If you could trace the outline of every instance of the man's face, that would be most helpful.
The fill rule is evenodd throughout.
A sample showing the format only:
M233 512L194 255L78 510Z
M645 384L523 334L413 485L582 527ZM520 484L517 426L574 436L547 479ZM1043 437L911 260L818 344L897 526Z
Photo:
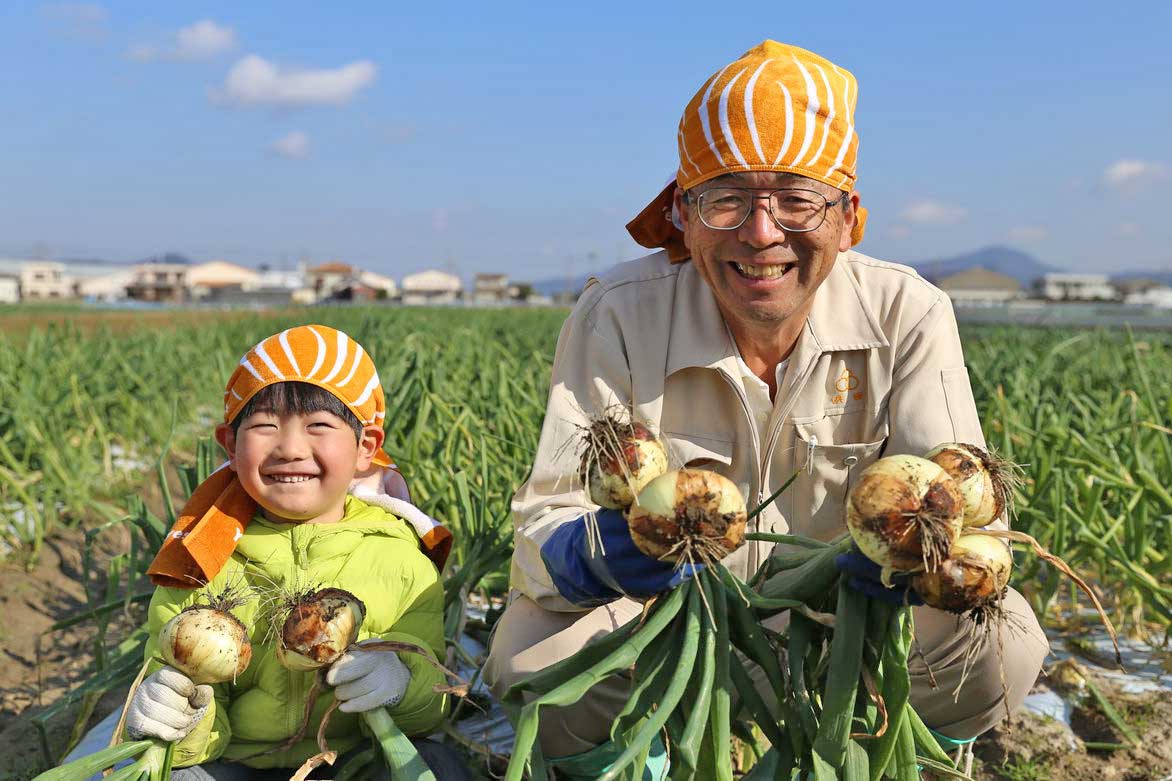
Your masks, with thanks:
M791 317L805 318L812 303L814 293L830 272L838 252L848 250L858 196L852 193L847 210L840 205L830 207L824 222L814 231L798 233L786 232L770 216L767 199L759 199L743 225L735 230L715 230L703 224L696 210L696 196L715 186L755 188L760 196L782 187L814 190L833 202L843 194L827 184L796 175L772 172L748 172L723 176L696 186L687 205L677 189L676 204L683 221L685 243L690 250L692 261L713 291L723 315L735 332L750 333L772 330Z
M231 466L245 491L259 504L266 518L282 522L334 522L342 519L347 490L356 472L367 468L381 443L381 428L367 427L359 438L347 423L333 413L322 411L305 414L284 414L262 411L250 415L242 421L235 434L227 424L217 428L217 437L228 452Z

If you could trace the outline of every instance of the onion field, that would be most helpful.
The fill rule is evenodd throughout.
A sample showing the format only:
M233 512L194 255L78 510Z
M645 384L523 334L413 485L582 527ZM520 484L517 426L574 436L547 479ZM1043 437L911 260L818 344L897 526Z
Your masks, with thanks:
M195 480L219 462L208 439L221 414L223 385L239 356L261 338L287 326L316 320L345 331L364 345L377 363L387 398L387 450L400 465L421 508L454 528L457 541L447 580L449 638L459 635L469 599L486 606L505 593L511 536L508 502L525 475L540 431L554 349L564 309L478 309L334 308L216 320L120 329L72 325L69 317L0 336L0 554L11 565L33 566L47 541L75 529L89 545L110 527L129 527L130 547L99 572L103 587L87 589L88 607L72 622L92 621L104 628L111 614L150 593L141 573L172 514ZM1016 490L1014 527L1032 535L1095 585L1120 632L1164 643L1172 617L1172 334L981 327L962 331L970 374L988 443L1000 456L1023 466L1025 479ZM1051 567L1029 556L1019 556L1013 581L1051 626L1068 628L1083 615L1081 597ZM95 683L39 717L42 726L68 705L79 704L133 676L133 638L98 653ZM45 738L44 753L56 760L62 749Z

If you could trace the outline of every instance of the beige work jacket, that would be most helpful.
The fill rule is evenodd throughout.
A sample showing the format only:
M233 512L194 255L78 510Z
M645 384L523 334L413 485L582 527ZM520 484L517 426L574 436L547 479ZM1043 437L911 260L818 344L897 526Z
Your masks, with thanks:
M581 610L559 596L541 560L540 547L556 527L596 509L578 481L575 441L587 416L611 404L623 404L662 435L673 467L685 465L713 469L734 481L754 508L798 471L797 480L750 524L750 531L792 532L827 541L844 531L844 503L851 479L883 454L922 453L944 441L984 444L950 299L910 268L849 251L839 255L829 276L816 292L813 308L792 353L765 430L754 424L738 365L738 352L710 290L691 262L670 264L664 251L618 266L599 278L592 278L562 328L553 365L549 401L532 473L514 497L515 545L510 584L549 610ZM723 564L743 579L754 574L773 546L750 542L726 558Z

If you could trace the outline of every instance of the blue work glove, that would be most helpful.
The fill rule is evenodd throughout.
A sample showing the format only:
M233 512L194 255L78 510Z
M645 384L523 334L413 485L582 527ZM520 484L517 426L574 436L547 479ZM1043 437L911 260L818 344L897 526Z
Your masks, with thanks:
M701 569L703 565L684 565L677 568L675 564L658 560L641 552L630 537L627 521L619 510L602 509L595 514L601 545L600 550L597 538L591 551L585 517L578 518L557 528L541 549L542 558L555 586L568 601L587 608L608 603L624 595L642 600L671 589Z
M890 588L883 585L881 578L882 568L862 553L856 546L852 545L851 550L836 557L835 562L839 570L847 576L849 585L856 590L873 598L901 606L905 604L914 606L924 604L917 592L910 585L910 578L906 575L894 575L891 580L894 587Z

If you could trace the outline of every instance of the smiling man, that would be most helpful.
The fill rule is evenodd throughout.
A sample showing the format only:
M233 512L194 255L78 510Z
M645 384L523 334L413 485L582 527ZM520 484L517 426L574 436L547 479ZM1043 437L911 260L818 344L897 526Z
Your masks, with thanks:
M496 630L485 676L499 696L519 679L565 658L639 614L642 599L668 588L683 577L669 565L635 551L620 513L597 510L581 488L572 443L588 415L618 403L661 433L674 466L693 465L717 471L737 483L751 507L761 504L797 472L795 483L750 523L750 531L791 532L827 541L845 532L844 502L853 478L882 455L923 452L948 440L984 444L950 300L909 268L864 256L851 248L862 239L866 216L855 187L858 140L853 126L857 87L851 73L808 51L767 40L707 79L684 111L677 138L680 164L675 179L627 226L635 240L659 251L589 281L559 338L547 411L532 473L514 499L515 539L511 601ZM1004 601L1008 617L1000 642L1006 665L1003 687L997 641L980 646L962 683L972 627L948 613L916 607L916 638L924 654L913 660L911 702L942 740L965 741L988 728L1023 700L1047 651L1046 639L1023 597L1011 590ZM539 734L544 752L569 777L594 778L616 757L608 738L611 721L625 703L629 679L606 680L573 707L544 710ZM773 551L771 545L750 542L722 562L747 580ZM603 546L592 545L584 517L595 511ZM664 770L661 756L649 778Z

